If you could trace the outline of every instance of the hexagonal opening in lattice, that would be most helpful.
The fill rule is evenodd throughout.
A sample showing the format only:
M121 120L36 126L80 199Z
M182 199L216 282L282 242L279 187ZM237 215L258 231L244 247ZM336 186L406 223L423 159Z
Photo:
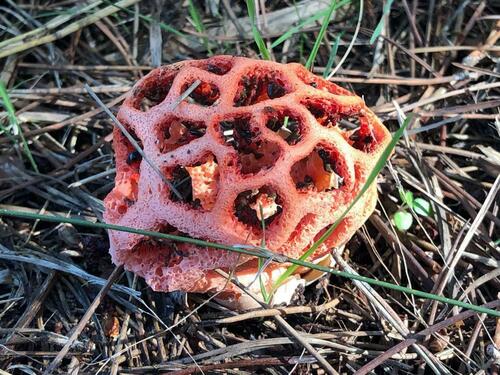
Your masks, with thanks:
M163 121L158 128L158 132L157 136L159 140L159 147L161 152L164 153L169 152L189 143L194 140L200 138L206 134L206 124L202 121L195 121L177 118L178 117L172 117Z
M332 146L322 143L315 147L309 155L295 163L292 167L291 171L291 175L297 189L302 192L311 191L323 192L341 189L344 185L347 174L344 162L337 151Z
M277 143L264 139L258 127L252 125L250 115L241 115L218 122L218 130L222 140L225 144L232 147L237 153L238 165L242 174L255 174L262 170L270 169L281 155L281 148Z
M234 214L239 221L255 231L259 232L278 220L283 210L283 203L282 199L274 188L266 185L257 189L242 191L236 198L234 204Z
M264 111L266 127L276 133L290 145L295 145L301 140L305 131L305 126L302 117L298 115L291 110L286 108L274 108L269 106L264 108Z
M228 73L232 69L233 65L231 59L226 58L222 57L213 58L209 59L202 64L201 68L211 73L218 75L224 75Z
M333 101L329 101L322 98L309 98L302 101L302 103L309 111L315 118L320 125L328 128L332 128L338 125L340 118L339 112L341 108L338 104Z
M177 73L176 70L166 68L162 68L158 70L151 72L150 75L146 76L141 84L134 88L132 95L132 105L134 108L145 112L149 110L153 107L161 103L167 96L172 86Z
M349 117L349 123L354 125L354 129L351 129L345 136L350 145L354 148L364 152L369 153L373 152L377 147L384 137L384 133L379 130L375 127L371 125L369 119L365 116L359 115L361 116Z
M217 160L213 154L209 153L203 157L197 162L186 166L182 165L177 165L172 167L164 168L164 174L173 188L166 187L167 194L169 200L186 204L191 208L206 211L210 211L215 204L219 186L219 168Z
M187 100L192 103L203 106L211 106L215 104L220 97L220 92L218 87L214 84L202 81L201 83L197 85L195 89L189 94ZM190 82L186 83L182 86L181 92L185 92L194 82Z
M259 69L248 73L243 76L238 85L238 89L234 100L234 104L236 107L252 105L265 100L274 99L281 97L287 94L289 90L286 86L285 81L279 72L273 71L268 71L264 69Z

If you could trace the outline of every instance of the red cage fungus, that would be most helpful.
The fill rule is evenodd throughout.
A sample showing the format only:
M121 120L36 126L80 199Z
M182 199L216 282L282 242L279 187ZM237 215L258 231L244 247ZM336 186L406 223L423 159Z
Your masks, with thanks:
M145 161L116 127L113 144L116 156L116 185L105 201L105 218L108 223L187 236L225 244L260 245L264 234L267 247L278 253L298 258L338 218L357 195L390 138L389 132L358 96L332 83L317 77L298 64L285 64L227 56L216 56L205 60L181 62L155 69L137 83L119 110L118 118L139 143L148 159L158 167L179 193L174 193L155 170ZM253 259L225 251L169 241L159 241L124 232L110 231L111 254L114 262L143 277L154 290L200 292L222 290L228 298L236 298L238 293L215 269L234 271L236 276L255 274L257 265ZM374 210L377 189L374 183L361 200L341 223L330 238L312 255L311 260L319 260L333 248L344 245ZM267 284L271 285L278 269L284 270L287 265L274 265L266 270ZM183 101L178 103L179 96L197 79L202 83Z

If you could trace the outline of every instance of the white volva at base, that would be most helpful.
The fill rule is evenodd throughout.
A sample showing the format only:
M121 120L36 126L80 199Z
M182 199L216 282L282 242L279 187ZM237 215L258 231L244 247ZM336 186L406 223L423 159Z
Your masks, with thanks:
M325 273L317 270L311 270L300 267L296 272L285 280L277 289L269 305L283 306L291 304L296 291L301 289L313 283L323 276ZM245 275L234 276L237 281L246 288L246 292L241 290L241 296L235 300L229 300L226 298L215 298L219 303L229 308L239 311L260 308L261 306L255 299L264 302L260 286L261 282L256 274L243 274ZM272 269L264 270L260 275L263 284L269 291L279 277L286 272L288 266L280 266ZM331 254L327 254L321 258L314 261L313 263L328 267L335 267L336 263ZM344 246L331 251L337 251L340 255L344 250Z

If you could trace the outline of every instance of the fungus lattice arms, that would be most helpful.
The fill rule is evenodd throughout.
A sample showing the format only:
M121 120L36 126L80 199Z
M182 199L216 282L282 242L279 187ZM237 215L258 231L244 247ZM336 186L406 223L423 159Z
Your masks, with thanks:
M115 187L105 200L105 220L110 223L189 236L231 245L240 244L260 245L263 235L262 220L265 224L266 245L275 252L298 258L336 220L358 193L381 153L390 140L390 135L378 118L368 109L361 98L334 84L313 75L299 64L281 64L238 57L218 56L205 60L187 61L155 69L137 83L118 113L118 118L139 143L150 160L158 167L179 193L175 195L149 164L144 162L117 127L113 133L117 172ZM142 276L153 289L160 291L182 290L191 292L220 291L227 283L214 269L235 270L236 277L249 282L255 278L257 263L255 259L243 258L229 252L179 243L154 241L134 234L112 231L110 235L113 261ZM312 261L324 261L331 248L343 246L374 210L377 188L373 185L325 243L311 257ZM261 275L268 288L285 269L287 265L271 265ZM230 285L222 292L226 301L242 305L239 291ZM180 95L197 79L201 82L186 100L173 107ZM295 277L294 285L301 282L300 277Z

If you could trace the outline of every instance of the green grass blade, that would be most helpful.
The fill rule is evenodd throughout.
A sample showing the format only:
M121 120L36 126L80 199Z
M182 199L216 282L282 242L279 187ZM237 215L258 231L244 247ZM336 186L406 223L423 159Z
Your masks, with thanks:
M328 80L339 70L344 62L347 58L351 51L357 39L357 38L360 28L363 16L364 0L360 0L359 3L359 9L358 18L354 33L351 41L347 47L347 48L344 54L338 63L328 76L327 79Z
M264 60L271 60L270 52L269 52L261 35L256 25L255 18L255 5L254 0L246 0L248 12L252 27L252 33L256 44Z
M327 78L332 68L335 58L337 55L340 40L344 32L341 32L336 38L328 60L327 64L323 73L323 78Z
M386 147L366 181L362 188L353 201L343 213L328 229L299 259L304 260L308 259L321 244L328 239L333 232L350 211L356 204L375 181L377 176L384 166L396 144L403 134L404 131L410 122L412 117L412 115L408 116L403 124L394 135L388 146ZM287 269L278 279L273 286L270 293L272 295L279 286L299 268L295 263Z
M333 269L329 267L319 265L299 259L296 259L273 253L269 251L260 251L256 248L251 250L243 247L230 246L196 239L157 232L144 230L99 222L95 223L88 221L72 217L55 216L12 210L0 209L0 217L5 216L33 220L38 220L56 223L66 223L96 229L96 228L103 229L121 231L138 234L151 237L176 241L202 246L231 251L256 257L290 263L299 266L305 267L348 279L361 281L373 285L409 294L426 299L434 300L443 303L468 309L495 317L500 317L500 312L489 308L483 307L422 291L359 275Z
M191 38L193 38L192 37L183 33L179 31L175 28L165 23L161 22L159 22L159 24L160 28L168 32L170 32L180 37ZM134 11L120 6L109 0L104 0L104 2L117 8L132 15L136 14L135 13ZM152 17L146 16L139 13L139 18L149 23L153 22L153 21Z
M262 258L258 258L258 265L259 281L259 285L261 293L265 302L268 303L268 296L262 277L262 273L264 270L263 268L265 264L262 264ZM263 235L262 236L261 246L262 248L266 248L266 244L265 229L266 231L263 209L262 205L259 202L259 208L261 219L261 226Z
M374 43L381 33L384 25L384 19L390 12L391 7L393 2L393 0L387 0L387 2L384 7L383 9L383 13L380 20L377 25L370 39L370 43L371 45Z
M188 5L190 17L191 17L195 25L196 30L199 32L203 32L204 30L204 26L201 20L201 18L192 0L189 0Z
M205 33L205 28L202 21L199 13L197 9L192 0L189 0L188 4L189 12L191 18L198 33ZM204 37L202 38L204 46L210 54L212 54L211 47L210 49L208 38Z
M6 110L11 126L16 128L16 130L21 141L23 150L31 165L34 171L39 172L38 167L32 155L25 138L20 125L17 120L15 113L15 110L11 102L6 89L4 82L0 81L0 98L2 99L3 105Z
M271 44L271 48L274 48L278 46L284 42L288 39L293 35L301 31L305 26L318 20L322 18L327 14L328 10L325 10L309 17L295 26L286 31L284 34L277 39Z
M314 62L323 38L330 21L332 15L334 11L336 3L336 0L332 0L329 8L327 13L324 18L323 22L313 47L310 55L306 63L305 67L309 70Z
M263 267L264 265L262 261L262 258L258 258L258 263L259 281L259 285L261 293L263 298L266 303L269 303L269 297L266 290L262 277L262 272L264 271Z
M284 42L288 39L293 35L301 31L307 25L317 21L320 19L325 17L330 10L326 9L313 15L300 22L300 23L293 27L288 30L271 44L271 48L275 48ZM335 4L334 10L336 10L347 4L351 3L351 0L343 0Z

